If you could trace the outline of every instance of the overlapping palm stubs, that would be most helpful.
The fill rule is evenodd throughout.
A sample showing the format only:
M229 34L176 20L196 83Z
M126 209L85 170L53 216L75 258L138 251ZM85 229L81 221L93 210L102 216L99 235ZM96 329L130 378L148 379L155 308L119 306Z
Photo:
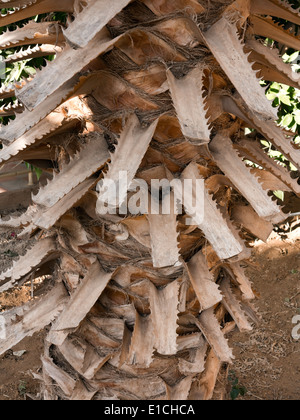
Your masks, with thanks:
M23 227L23 233L36 238L36 244L0 278L0 293L36 277L46 276L43 295L25 306L4 313L7 337L0 341L1 354L27 336L50 325L46 341L41 379L43 399L212 399L221 365L232 361L233 355L225 335L236 326L242 331L250 331L257 318L251 301L255 298L242 262L250 256L249 242L255 237L266 241L275 225L286 217L269 192L276 190L300 192L297 173L279 165L264 152L260 140L263 136L300 170L300 153L293 140L293 134L281 130L276 123L276 111L266 97L259 79L281 82L299 88L300 78L281 58L276 48L271 48L261 40L268 37L285 46L300 50L300 37L273 22L275 17L287 19L295 30L300 23L299 12L281 0L112 0L63 0L0 1L1 7L12 10L0 18L0 27L44 13L67 12L70 18L64 27L55 22L31 22L0 36L0 49L23 47L7 60L21 60L56 53L56 58L32 78L1 89L0 98L17 97L17 108L1 109L7 116L16 113L16 119L1 129L0 163L24 160L45 169L54 176L32 199L32 204L22 216L1 220L1 226ZM106 177L114 179L120 171L128 172L130 182L136 178L147 180L170 178L205 179L204 220L196 226L187 226L188 203L183 203L187 215L120 215L102 216L97 213L97 182ZM249 160L257 165L249 167Z

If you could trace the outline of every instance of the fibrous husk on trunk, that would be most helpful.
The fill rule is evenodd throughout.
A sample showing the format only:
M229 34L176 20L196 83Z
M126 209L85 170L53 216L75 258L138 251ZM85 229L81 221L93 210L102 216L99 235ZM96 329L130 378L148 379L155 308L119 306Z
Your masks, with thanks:
M262 135L300 171L300 152L293 139L275 123L276 113L259 82L260 76L299 87L299 77L283 62L278 50L262 43L260 36L272 38L284 46L300 49L300 40L295 31L278 26L270 16L280 17L299 25L299 12L278 0L202 0L136 0L94 1L14 0L0 2L1 7L15 10L0 16L1 27L44 13L63 12L68 14L67 23L31 21L0 36L0 48L13 51L8 62L55 53L56 57L32 77L0 88L0 101L12 98L13 105L0 109L0 115L15 115L15 120L1 127L0 164L25 160L49 171L49 181L39 189L27 211L17 217L0 219L0 227L23 228L22 235L31 235L33 246L0 277L0 291L7 291L39 276L44 276L44 287L40 297L24 306L1 314L0 347L1 354L29 335L48 326L42 365L42 398L46 400L149 399L212 399L221 366L232 362L234 355L225 336L237 326L243 332L249 332L258 318L249 302L255 298L246 270L252 238L258 237L266 242L276 223L286 218L268 190L286 189L299 195L298 172L278 165L260 145ZM153 180L173 182L168 194L158 194L156 206L160 211L170 201L171 212L130 212L126 207L127 202L153 198ZM107 212L103 212L107 197L105 187L107 180L120 186L115 201ZM192 182L178 204L179 192L188 181ZM135 191L143 180L144 190ZM249 161L260 167L250 168ZM253 132L245 135L246 126Z

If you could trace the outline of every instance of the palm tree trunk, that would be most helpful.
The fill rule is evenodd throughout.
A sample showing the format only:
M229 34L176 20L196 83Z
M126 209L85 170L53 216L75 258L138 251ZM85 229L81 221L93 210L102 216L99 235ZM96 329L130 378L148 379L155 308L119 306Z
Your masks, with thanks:
M267 239L275 225L286 217L268 192L278 189L300 193L299 184L289 169L277 165L261 146L263 136L300 170L300 154L293 141L293 134L288 138L275 123L276 111L266 97L258 77L300 86L298 77L282 60L277 50L261 43L261 37L269 37L281 44L300 50L299 37L281 28L267 16L282 17L296 24L300 23L299 13L280 0L225 1L217 0L145 0L141 1L115 0L67 1L62 9L52 0L6 1L5 7L23 6L12 14L1 16L2 26L39 14L60 11L69 13L67 28L55 23L31 21L24 26L0 36L0 49L29 45L29 49L14 55L13 61L40 56L59 46L56 58L32 78L1 89L0 98L16 97L24 109L9 125L1 127L0 163L26 160L54 175L32 198L32 204L22 216L1 220L1 227L23 227L23 234L36 238L35 245L0 278L0 292L9 290L35 277L45 276L43 295L25 306L0 314L7 335L0 342L0 355L23 339L48 326L41 380L43 399L126 399L211 399L220 369L224 363L231 363L234 356L225 336L236 327L244 333L251 331L257 319L252 301L255 297L243 267L251 254L250 244L254 238ZM182 212L178 214L171 208L168 214L134 213L129 205L124 211L125 196L140 209L141 201L158 192L150 182L168 180L174 186L167 195L162 194L159 205L176 202L176 189L191 180L192 187L186 190L181 203ZM104 214L103 194L107 180L120 187L111 214ZM137 184L146 186L144 192L128 188ZM202 196L196 197L196 180L202 187ZM30 47L38 43L49 47L37 49ZM128 186L121 187L126 174ZM245 128L252 129L251 135L245 135Z

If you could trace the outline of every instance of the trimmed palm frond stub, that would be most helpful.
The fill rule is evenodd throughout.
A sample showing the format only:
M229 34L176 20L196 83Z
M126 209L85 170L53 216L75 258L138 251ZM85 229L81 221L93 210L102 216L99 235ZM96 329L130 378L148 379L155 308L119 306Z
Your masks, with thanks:
M197 399L212 399L220 368L234 358L225 336L236 326L243 332L251 331L257 318L252 301L255 297L244 269L251 252L249 243L256 237L266 241L275 225L286 218L270 191L281 190L300 193L297 171L291 172L289 166L279 166L265 151L260 140L265 138L300 171L300 153L291 133L282 130L276 123L277 113L266 97L259 80L278 81L300 89L300 76L284 63L276 46L285 46L300 50L300 39L295 30L300 23L300 13L281 0L112 0L63 0L0 1L9 12L0 16L1 27L40 15L61 12L69 14L65 25L45 19L41 22L30 21L0 36L0 50L17 49L6 60L10 62L55 54L55 58L33 76L1 89L0 98L17 98L14 106L0 108L0 115L15 115L15 120L1 127L0 163L24 160L46 170L52 177L32 198L32 204L22 216L1 219L0 226L24 229L22 233L36 239L34 246L0 277L0 292L7 291L35 277L45 276L44 294L23 307L4 312L7 337L0 341L0 355L26 337L50 325L42 359L43 369L40 377L43 399ZM190 208L194 191L183 202L184 214L132 214L100 215L99 210L99 181L109 179L117 181L120 172L128 173L129 183L141 178L150 186L152 179L203 180L205 187L202 219ZM287 30L275 22L276 16L290 21L294 30ZM276 41L272 48L263 40L267 37ZM187 225L186 218L192 218L195 224Z

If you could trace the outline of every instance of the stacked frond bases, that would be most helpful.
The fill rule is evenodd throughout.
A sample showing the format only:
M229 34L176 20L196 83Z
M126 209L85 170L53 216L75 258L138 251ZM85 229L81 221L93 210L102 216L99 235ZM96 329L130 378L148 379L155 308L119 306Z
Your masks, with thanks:
M300 153L292 139L275 124L276 111L266 98L259 79L270 76L271 80L299 87L299 78L281 58L279 52L264 45L259 37L269 37L286 46L300 49L300 37L274 23L271 17L282 17L296 25L300 24L300 13L279 0L184 0L104 1L2 0L0 6L13 10L0 17L0 27L43 13L66 12L69 17L64 28L57 22L32 22L0 36L0 49L18 48L7 63L56 53L56 58L32 78L0 89L0 99L17 97L16 105L0 108L0 115L16 115L15 120L1 128L0 164L26 159L54 175L32 198L32 204L21 217L1 218L0 226L23 228L23 233L36 239L35 245L0 277L0 292L9 290L35 277L45 275L45 295L23 307L2 314L6 322L7 339L0 339L0 354L25 337L51 324L43 355L42 399L196 399L205 400L213 398L218 375L223 363L231 363L234 354L225 336L236 327L247 334L255 322L252 286L245 273L245 261L250 255L250 241L256 238L267 240L274 225L286 217L268 191L278 189L300 193L297 173L278 165L262 148L260 140L265 137L300 170ZM139 179L151 185L151 180L201 180L205 186L203 198L204 217L196 213L191 205L196 194L193 188L183 199L184 214L131 214L119 210L127 191L121 190L114 215L100 215L101 182L110 179L118 182L119 172L128 174L129 184ZM257 164L259 169L247 167L249 160ZM245 135L245 127L253 129L251 136Z

